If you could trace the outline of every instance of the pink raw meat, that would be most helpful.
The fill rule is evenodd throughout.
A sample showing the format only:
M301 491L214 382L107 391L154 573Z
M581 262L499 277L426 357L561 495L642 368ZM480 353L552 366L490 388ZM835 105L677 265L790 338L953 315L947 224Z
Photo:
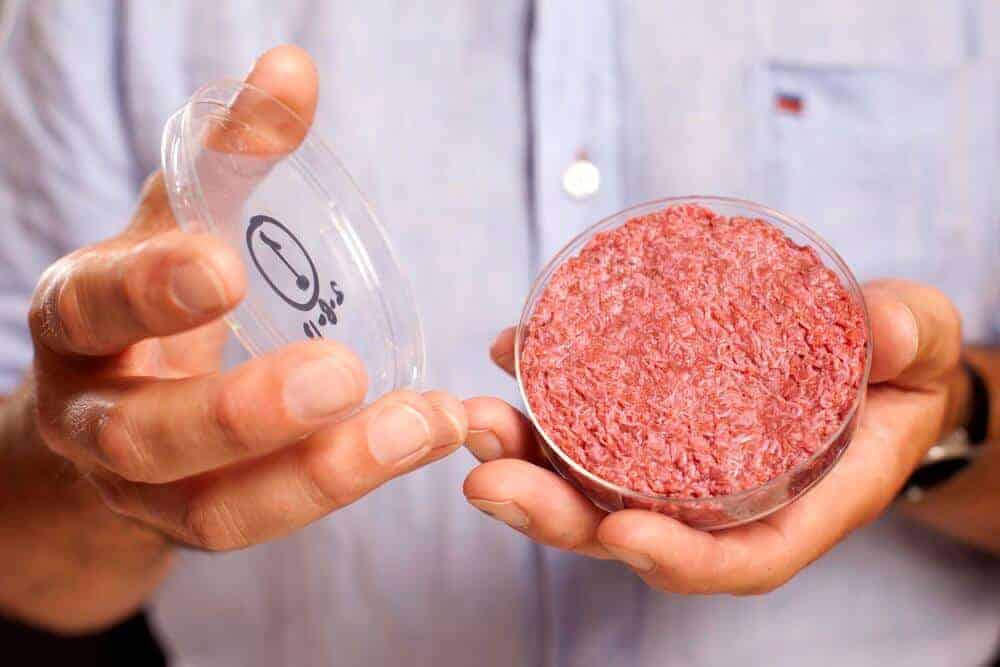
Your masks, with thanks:
M759 219L720 216L701 206L681 205L632 219L618 228L598 234L554 272L530 319L522 347L521 370L525 393L539 426L566 454L603 479L640 492L682 497L727 496L765 483L815 454L840 426L857 396L865 365L866 330L862 308L811 248L796 245L775 227Z

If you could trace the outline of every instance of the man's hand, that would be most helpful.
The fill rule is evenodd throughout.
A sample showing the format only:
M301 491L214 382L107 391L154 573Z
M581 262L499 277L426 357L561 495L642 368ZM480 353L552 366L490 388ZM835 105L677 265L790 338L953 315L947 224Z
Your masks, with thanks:
M757 522L712 533L696 530L666 516L636 509L607 514L594 506L569 483L548 468L535 445L530 421L510 406L494 398L468 399L469 447L484 463L470 473L463 489L470 503L541 543L600 558L615 558L627 564L652 587L671 592L752 594L766 592L780 586L854 530L875 518L888 506L929 447L958 422L967 388L959 363L961 340L959 315L946 297L933 288L896 280L868 284L865 293L873 330L873 362L867 400L856 436L838 464L814 489L787 507ZM500 334L490 354L509 373L513 367L513 330Z
M133 221L122 235L64 257L44 274L37 289L29 318L35 346L34 370L28 386L6 407L35 417L25 428L7 430L56 454L49 459L68 461L95 486L107 509L130 520L88 525L86 552L101 569L123 560L130 546L101 533L138 522L148 534L210 551L242 548L286 534L352 502L384 482L449 454L466 438L466 415L459 400L440 392L388 394L356 413L366 394L366 369L347 348L328 340L301 342L223 373L217 371L226 328L218 318L238 304L246 289L246 279L235 251L210 235L193 235L176 230L161 176L149 179ZM280 99L308 122L316 105L317 76L309 56L294 47L278 47L260 58L247 81ZM7 589L0 604L27 617L61 625L59 595L39 604L28 580L20 594ZM70 626L125 612L129 602L91 598L102 609L76 610ZM260 129L273 135L286 131L290 150L302 139L301 129L279 126ZM24 484L19 496L20 509L0 501L6 511L23 513L34 505ZM6 544L0 530L0 557L17 554L18 544ZM38 536L35 552L57 549L49 538ZM79 576L64 597L80 604ZM55 493L47 481L34 484L42 495ZM89 582L89 589L115 590L114 584ZM61 582L62 571L47 576Z

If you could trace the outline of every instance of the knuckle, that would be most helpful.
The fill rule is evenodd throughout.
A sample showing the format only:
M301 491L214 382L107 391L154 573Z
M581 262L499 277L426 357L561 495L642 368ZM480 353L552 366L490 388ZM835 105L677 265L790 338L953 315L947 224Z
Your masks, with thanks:
M48 337L57 339L61 337L71 349L82 350L90 349L91 338L78 293L71 282L65 282L58 288L54 288L52 297L54 305L49 315L45 329Z
M119 285L118 300L123 310L123 314L130 323L145 330L152 331L149 320L154 318L147 316L147 308L155 310L155 304L146 305L152 300L148 297L151 292L162 289L161 284L164 280L165 271L144 271L143 262L138 261L148 242L144 242L135 247L133 251L122 261L121 278Z
M423 394L410 390L400 390L392 393L388 403L399 405L405 405L417 411L425 420L431 434L432 448L437 449L447 446L458 447L465 438L467 431L467 422L464 409L458 400L443 392L431 391Z
M415 391L407 389L399 390L392 393L391 397L394 402L407 405L417 410L426 415L431 412L432 406L430 400L423 395Z
M125 516L130 516L130 504L126 487L124 483L106 478L101 479L92 477L91 481L97 489L106 507L113 512Z
M147 460L138 441L135 437L127 416L121 407L116 406L107 411L99 420L95 442L96 456L108 469L129 481L142 482L157 482L154 471Z
M196 496L189 501L184 515L183 526L184 532L189 538L194 546L210 551L226 551L244 548L250 545L245 533L237 524L233 515L223 504L205 496Z
M441 391L429 391L424 395L434 409L435 413L444 423L442 436L446 442L452 441L458 444L466 439L468 427L468 421L466 411L461 401L449 393Z
M243 459L250 455L255 449L255 442L250 429L245 428L246 417L243 403L239 400L240 392L234 392L220 391L216 400L212 402L213 407L210 419L222 442L236 459Z
M57 337L62 330L59 321L58 302L68 271L68 260L65 258L58 261L48 268L39 280L34 293L28 314L29 327L33 335L38 339L49 340Z
M453 407L462 403L454 396L447 392L439 390L429 390L422 395L433 405L439 405Z
M319 341L312 341L308 343L315 343L326 352L326 356L336 359L345 373L353 382L355 389L362 398L367 390L368 378L365 364L353 349L344 343L328 339L323 339Z
M306 495L321 512L327 512L350 505L363 491L358 491L353 484L343 482L344 475L340 474L330 457L324 456L322 451L304 451L299 458L299 463Z
M95 338L95 333L86 308L85 299L78 286L78 282L74 280L64 280L58 288L54 288L54 310L49 325L50 335L54 338L61 337L71 349L87 352L98 347L98 342Z
M565 550L590 555L600 555L604 557L613 557L596 538L593 525L585 522L560 521L546 530L544 525L538 527L548 533L545 541L554 547ZM515 494L515 505L518 501Z
M37 288L28 312L28 325L34 339L51 339L56 331L56 319L55 308L53 295L57 293L53 288L46 286Z

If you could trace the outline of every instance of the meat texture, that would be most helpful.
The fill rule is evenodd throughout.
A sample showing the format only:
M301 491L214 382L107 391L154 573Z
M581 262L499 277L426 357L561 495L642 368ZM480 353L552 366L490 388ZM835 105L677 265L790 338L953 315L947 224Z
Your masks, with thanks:
M864 373L866 332L863 309L812 248L795 244L776 227L760 219L721 216L697 205L681 205L632 219L620 227L596 235L574 256L555 270L528 323L521 352L521 370L525 393L539 427L570 457L601 478L639 492L691 498L729 495L764 484L817 452L836 432L853 406Z

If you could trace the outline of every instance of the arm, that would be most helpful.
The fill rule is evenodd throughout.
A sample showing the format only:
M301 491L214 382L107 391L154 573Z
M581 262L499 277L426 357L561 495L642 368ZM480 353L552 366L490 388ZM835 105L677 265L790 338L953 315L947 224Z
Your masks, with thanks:
M331 340L304 341L254 359L231 371L218 372L219 354L227 332L219 317L237 305L247 285L236 251L210 235L185 234L175 229L162 176L150 178L129 227L120 235L63 257L45 272L35 291L29 315L34 370L0 410L0 611L63 632L94 630L130 614L151 592L166 572L173 543L211 551L243 548L287 534L354 501L389 480L451 454L465 438L466 422L461 403L443 392L395 391L358 410L366 395L366 373L358 357ZM296 47L277 47L259 58L248 82L280 99L308 123L314 113L318 83L311 59ZM233 115L247 111L269 143L294 148L303 136L300 128L274 122L235 101Z
M114 622L142 604L168 571L172 547L165 535L108 510L96 490L73 466L47 449L34 428L34 405L29 391L23 390L5 400L0 410L0 612L64 632L83 632Z
M946 533L1000 555L1000 347L967 347L964 355L968 363L975 367L985 381L991 401L987 441L980 448L980 454L974 463L951 479L928 492L919 502L904 504L904 511L909 515ZM960 402L967 392L963 389L957 392Z

